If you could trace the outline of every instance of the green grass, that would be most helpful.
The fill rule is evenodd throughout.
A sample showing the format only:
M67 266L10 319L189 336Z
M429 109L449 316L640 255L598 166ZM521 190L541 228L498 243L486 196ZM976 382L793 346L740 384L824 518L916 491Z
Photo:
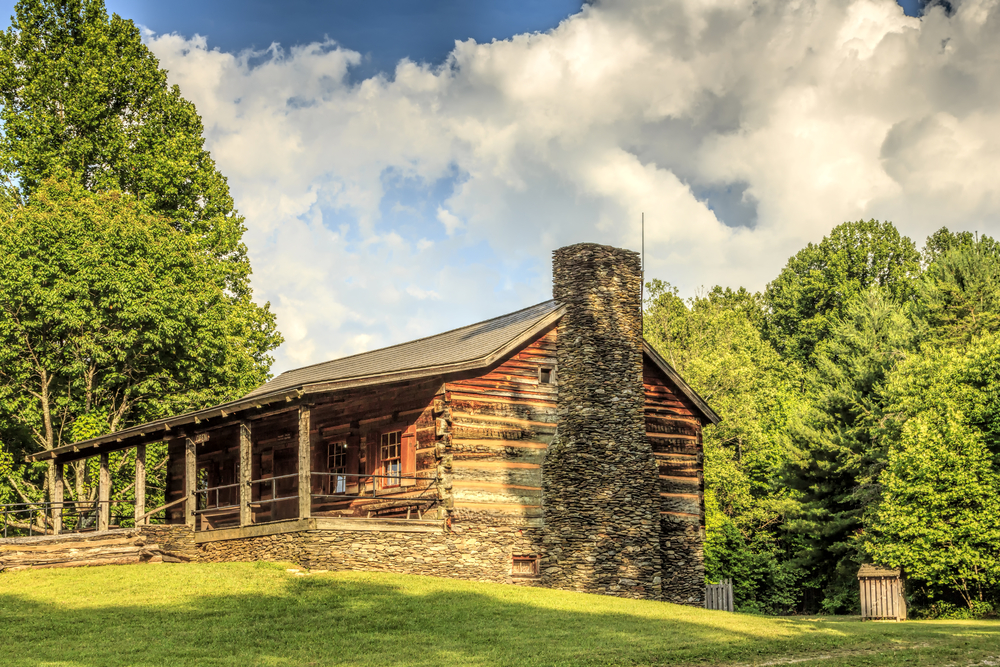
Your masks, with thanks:
M1000 623L984 621L933 621L898 623L863 623L851 618L768 618L693 609L668 604L502 585L373 573L333 573L296 576L273 564L141 565L0 573L0 665L383 665L756 665L769 664L822 665L953 665L994 664L989 658L1000 655Z

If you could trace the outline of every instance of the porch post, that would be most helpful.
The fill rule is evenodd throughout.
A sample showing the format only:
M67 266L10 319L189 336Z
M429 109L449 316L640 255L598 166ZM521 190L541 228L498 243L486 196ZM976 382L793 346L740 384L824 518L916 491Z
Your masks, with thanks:
M64 463L51 463L54 467L54 482L51 494L51 517L53 528L53 534L58 536L62 531L62 509L64 498Z
M98 484L98 531L105 531L109 529L111 479L109 465L109 455L106 451L105 453L100 454L100 470Z
M298 463L298 485L299 515L300 519L311 517L311 467L310 406L302 404L299 408Z
M184 492L187 499L185 503L185 521L186 525L193 529L195 528L196 516L194 512L196 507L196 499L195 494L197 481L196 460L196 443L190 438L185 438L185 488Z
M135 526L139 527L140 523L145 523L142 518L145 513L146 471L146 448L145 444L136 446L134 498L135 496L134 509Z
M250 505L252 493L251 483L252 479L252 449L251 428L249 422L241 422L240 429L239 451L240 455L239 462L239 493L240 515L240 527L252 524L252 514Z

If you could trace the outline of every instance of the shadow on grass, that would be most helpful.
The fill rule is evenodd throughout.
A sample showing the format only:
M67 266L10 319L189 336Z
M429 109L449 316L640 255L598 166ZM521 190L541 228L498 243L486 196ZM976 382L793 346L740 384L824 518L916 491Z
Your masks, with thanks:
M1000 624L882 624L761 618L677 608L660 603L633 603L571 594L552 594L542 599L533 591L510 587L476 590L476 585L458 581L453 590L440 580L409 579L386 575L292 577L276 570L264 573L265 594L204 594L172 601L155 595L137 597L134 604L110 606L95 598L91 607L75 608L45 604L14 593L0 594L1 665L448 665L715 664L771 657L842 651L882 651L937 643L961 654L962 631L983 648L1000 647Z

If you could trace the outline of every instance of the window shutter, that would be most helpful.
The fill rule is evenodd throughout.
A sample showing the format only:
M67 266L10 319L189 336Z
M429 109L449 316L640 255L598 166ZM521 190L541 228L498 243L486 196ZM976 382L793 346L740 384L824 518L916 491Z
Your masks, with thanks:
M408 427L402 436L401 459L402 457L402 475L412 479L401 479L401 486L412 486L416 484L416 480L412 478L416 471L416 425L414 424Z

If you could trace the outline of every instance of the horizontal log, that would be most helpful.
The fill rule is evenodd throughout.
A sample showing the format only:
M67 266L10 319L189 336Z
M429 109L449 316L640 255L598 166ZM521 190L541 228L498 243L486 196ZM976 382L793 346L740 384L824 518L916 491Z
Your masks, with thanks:
M519 440L483 439L456 439L452 442L454 446L468 446L494 448L538 449L547 449L548 445L543 442Z
M477 489L501 489L524 490L541 492L541 486L536 486L521 485L502 483L490 482L478 480L463 480L455 479L452 483L454 488Z
M453 467L484 469L540 469L540 464L535 463L496 461L453 461Z
M473 423L479 422L509 424L525 429L555 429L557 424L550 422L530 420L521 418L478 413L455 410L453 413L453 422L458 423L468 422Z

